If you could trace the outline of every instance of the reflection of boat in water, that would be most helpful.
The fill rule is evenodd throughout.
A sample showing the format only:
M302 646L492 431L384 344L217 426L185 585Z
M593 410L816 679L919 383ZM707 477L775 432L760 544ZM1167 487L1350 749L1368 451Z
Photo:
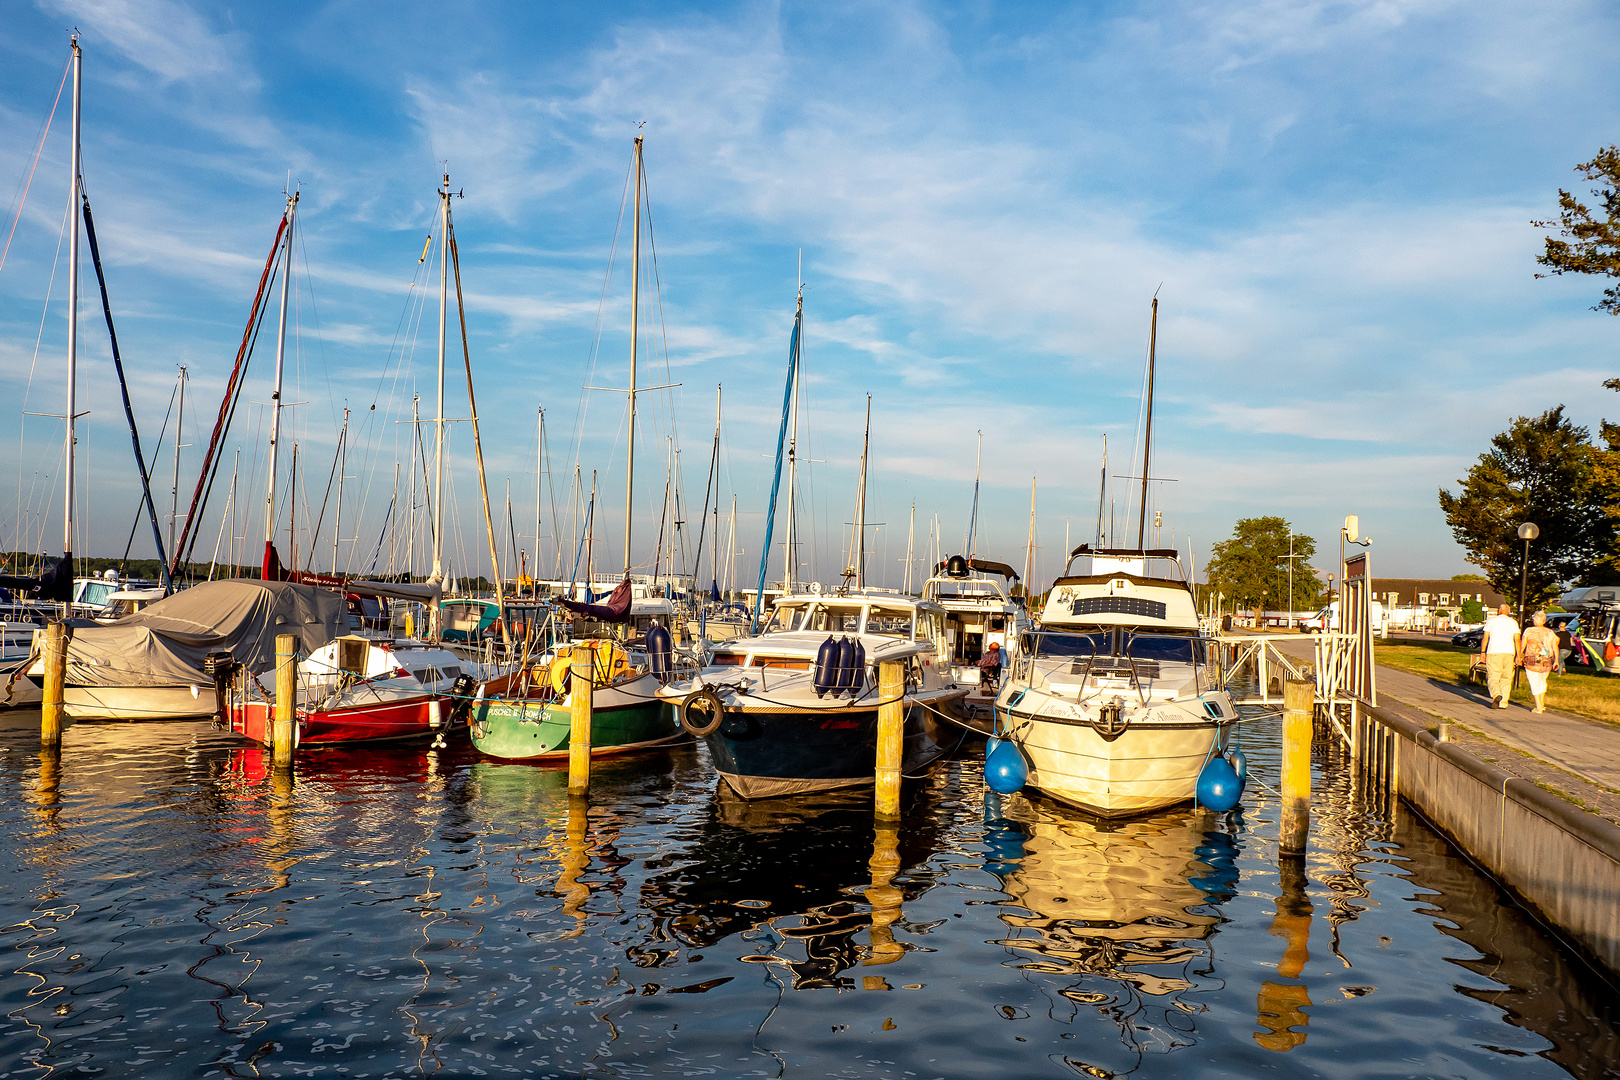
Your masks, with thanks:
M672 837L682 852L669 869L645 881L639 904L657 923L648 940L673 940L690 949L705 948L766 922L782 943L773 954L742 957L747 962L779 964L792 972L794 988L853 987L858 981L840 973L873 959L874 946L859 939L874 923L876 900L864 886L875 883L873 819L870 796L854 793L813 794L779 799L747 800L720 784L711 814L695 824L695 833ZM941 816L935 785L921 786L904 812L905 828L898 830L898 867L923 864L937 849ZM677 962L675 954L659 949L635 949L630 958L641 967ZM928 882L901 881L890 905L895 911L927 890ZM888 887L894 866L881 884Z
M1117 823L1101 821L1051 804L1009 803L1009 820L990 821L987 831L1003 834L994 845L1005 890L1016 907L1001 914L1013 933L999 943L1017 951L1021 970L1056 977L1056 993L1077 1004L1100 1008L1118 1021L1127 1044L1139 1052L1171 1050L1194 1042L1191 1016L1199 1007L1184 996L1197 990L1214 962L1207 938L1223 919L1214 908L1233 896L1237 879L1234 840L1213 826L1214 817L1190 808ZM1006 849L1008 827L1022 828L1022 856Z

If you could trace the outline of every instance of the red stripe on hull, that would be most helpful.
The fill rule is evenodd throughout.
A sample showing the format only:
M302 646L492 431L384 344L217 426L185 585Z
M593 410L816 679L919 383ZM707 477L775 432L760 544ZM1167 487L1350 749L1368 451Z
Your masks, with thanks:
M419 737L431 734L432 703L440 700L440 717L447 722L451 707L449 699L423 698L336 710L297 714L299 748L309 748ZM247 738L268 747L272 742L273 704L265 702L249 702L231 707L231 729Z

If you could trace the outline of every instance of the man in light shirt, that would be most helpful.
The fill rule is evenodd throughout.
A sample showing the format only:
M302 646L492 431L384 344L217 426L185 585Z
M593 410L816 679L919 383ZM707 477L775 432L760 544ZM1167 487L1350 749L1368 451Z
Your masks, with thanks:
M1493 707L1506 710L1520 651L1520 631L1517 622L1512 618L1510 605L1502 604L1495 615L1485 621L1482 646L1487 672L1488 691L1491 696Z

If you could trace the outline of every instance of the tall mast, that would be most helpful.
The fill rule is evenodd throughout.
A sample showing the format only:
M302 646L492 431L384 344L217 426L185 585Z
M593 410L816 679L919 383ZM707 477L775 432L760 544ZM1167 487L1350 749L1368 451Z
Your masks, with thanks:
M633 161L634 195L635 200L631 295L632 305L631 336L631 360L628 396L627 451L627 470L624 527L624 578L629 579L631 569L632 520L637 383L639 330L639 296L643 167L642 162L642 138L638 135L634 141Z
M284 213L285 227L283 231L282 275L273 388L272 392L267 495L265 513L265 540L267 551L273 544L276 476L286 337L286 328L291 274L293 227L300 192L296 191L288 197L287 209Z
M449 259L449 214L450 198L449 179L446 171L439 194L441 203L440 225L441 255L440 294L437 335L437 408L435 422L435 459L434 463L432 551L431 576L435 579L442 579L444 502L442 489L444 466L445 419L444 415L446 360ZM435 604L432 619L432 636L436 641L439 636L439 618Z
M719 488L718 455L721 430L723 384L717 384L716 428L714 449L711 469L714 475L713 483L714 493L713 518L713 547L711 551L711 586L718 582L718 555L719 543L718 526L719 504ZM706 502L709 495L706 490Z
M977 508L979 499L981 465L982 461L982 429L977 434L975 480L969 528L965 544L967 556L971 560L975 554Z
M1032 475L1031 496L1031 505L1029 523L1029 530L1024 579L1024 592L1026 599L1030 596L1031 580L1034 575L1034 553L1036 497L1036 477Z
M798 294L795 323L799 336L800 361L794 368L788 449L788 496L786 522L786 544L784 557L783 594L791 594L796 578L797 562L795 554L796 484L796 434L803 341L802 333L803 299L801 282Z
M1106 498L1107 464L1107 452L1106 433L1102 437L1102 461L1097 519L1096 543L1098 547L1105 546L1104 527L1104 509ZM1065 557L1067 559L1069 551L1066 540Z
M1145 551L1145 528L1147 509L1151 444L1152 413L1156 350L1157 295L1152 300L1150 332L1150 350L1145 417L1141 502L1139 522L1138 548Z
M80 208L82 204L81 152L81 78L82 54L76 33L71 37L73 87L70 160L71 178L70 203L70 248L68 298L67 383L65 423L66 482L65 486L64 559L70 562L74 545L73 524L75 464L76 376L80 242ZM71 576L72 569L70 565L56 575L60 579L64 573Z
M734 493L729 523L728 554L728 567L726 587L727 598L735 587L736 527L736 497Z
M171 490L171 513L169 533L169 550L174 552L175 530L178 508L178 489L179 485L184 401L184 388L187 377L187 366L181 365L179 369L177 393L178 399L178 407L174 448L174 460L173 483Z
M537 406L537 461L535 503L536 531L535 538L535 570L534 577L538 578L540 570L542 483L544 468L543 447L544 449L543 424L544 411L543 406ZM538 595L537 585L531 585L531 595Z
M347 445L346 441L350 415L350 409L346 407L344 420L340 433L337 473L337 499L335 509L332 574L337 577L342 572L339 567L339 546L341 542L341 514L344 474L346 467Z
M855 568L856 574L855 583L858 590L864 588L864 570L865 550L864 537L866 502L866 486L870 425L870 409L871 395L867 394L866 419L860 468L860 474L855 525Z
M911 504L908 533L906 560L906 569L904 579L904 592L909 595L912 588L912 579L914 555L915 500Z

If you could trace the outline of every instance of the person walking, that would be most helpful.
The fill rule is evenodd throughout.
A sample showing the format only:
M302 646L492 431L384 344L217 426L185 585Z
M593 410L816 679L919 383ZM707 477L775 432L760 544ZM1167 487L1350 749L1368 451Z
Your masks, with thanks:
M1520 637L1518 623L1512 618L1510 605L1501 604L1496 614L1486 619L1481 647L1486 666L1488 690L1495 708L1506 709L1511 692L1514 672L1520 653Z
M1559 651L1559 641L1557 632L1547 627L1547 617L1545 611L1536 611L1532 617L1533 626L1523 633L1521 641L1521 662L1534 703L1533 713L1545 713L1544 701L1549 675L1557 662Z

